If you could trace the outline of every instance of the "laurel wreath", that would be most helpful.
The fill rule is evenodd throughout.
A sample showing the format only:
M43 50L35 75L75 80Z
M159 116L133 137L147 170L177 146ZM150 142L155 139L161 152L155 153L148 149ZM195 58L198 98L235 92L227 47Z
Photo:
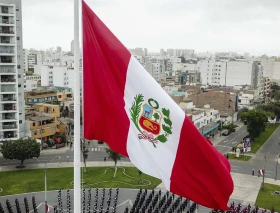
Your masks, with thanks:
M162 124L162 128L165 133L157 136L158 137L154 138L154 141L159 141L163 143L167 142L167 140L168 136L172 134L172 122L170 119L170 110L168 109L162 108L162 113L164 116L163 121L164 119L164 124ZM144 96L141 94L139 94L134 97L134 101L131 108L130 109L131 120L132 120L138 130L142 133L143 133L141 129L138 124L139 115L141 110L142 103L144 100ZM157 148L156 147L155 143L152 143L155 148ZM153 99L149 99L149 100L154 101Z

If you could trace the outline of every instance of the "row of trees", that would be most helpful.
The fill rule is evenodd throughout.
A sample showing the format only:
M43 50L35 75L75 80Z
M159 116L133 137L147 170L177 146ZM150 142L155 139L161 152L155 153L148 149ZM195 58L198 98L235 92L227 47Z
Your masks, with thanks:
M20 160L20 165L16 167L18 168L23 168L24 166L24 161L28 159L37 158L40 156L40 149L41 145L36 140L31 138L26 138L28 139L20 139L12 141L7 141L3 143L4 144L0 146L0 151L5 159L14 160ZM108 158L113 160L115 164L114 167L115 171L114 172L114 177L116 177L117 167L117 163L123 156L109 148L105 148L108 155ZM88 158L88 154L89 150L86 146L85 140L81 138L81 151L83 159L83 162L85 166L85 170L84 170L86 173L86 161ZM141 177L142 172L138 174L140 175Z

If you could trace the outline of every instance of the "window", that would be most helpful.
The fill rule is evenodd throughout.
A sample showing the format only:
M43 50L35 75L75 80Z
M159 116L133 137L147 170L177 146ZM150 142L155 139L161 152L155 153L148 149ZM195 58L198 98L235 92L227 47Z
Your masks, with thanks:
M22 124L22 120L19 120L19 124Z
M40 129L40 132L41 134L45 132L45 130L44 129Z
M16 8L16 11L19 11L19 8Z
M20 37L18 35L17 40L20 40Z
M33 130L32 133L33 135L37 135L37 130Z
M58 98L61 98L63 96L59 95Z
M36 125L34 121L33 124L34 127Z
M18 78L21 78L21 74L18 74Z
M21 84L19 84L18 87L21 87Z
M56 128L57 127L53 126L49 128L53 131L57 130L56 129Z
M22 67L19 65L17 65L17 68L20 69Z

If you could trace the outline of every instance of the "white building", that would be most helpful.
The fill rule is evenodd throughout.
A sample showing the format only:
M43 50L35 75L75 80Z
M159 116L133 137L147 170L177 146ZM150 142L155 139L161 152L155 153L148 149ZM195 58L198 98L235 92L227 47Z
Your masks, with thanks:
M229 61L201 60L203 61L198 61L197 68L201 74L201 78L202 84L206 85L229 86L243 85L247 85L251 87L251 89L258 89L260 86L262 89L262 83L263 74L262 67L258 61L244 60Z
M254 98L254 94L248 94L241 92L238 96L238 108L249 108L253 103Z
M41 76L33 74L34 75L24 75L24 91L31 91L35 89L39 86L41 85Z
M50 86L65 87L74 88L74 84L73 67L61 66L41 66L41 86Z
M263 73L264 77L267 77L271 79L273 78L274 70L275 59L273 58L269 58L263 57L265 58L261 58L259 59L263 68Z
M23 63L22 28L22 21L21 0L0 0L0 71L1 79L0 88L0 114L0 140L17 139L26 135L24 104L24 98Z

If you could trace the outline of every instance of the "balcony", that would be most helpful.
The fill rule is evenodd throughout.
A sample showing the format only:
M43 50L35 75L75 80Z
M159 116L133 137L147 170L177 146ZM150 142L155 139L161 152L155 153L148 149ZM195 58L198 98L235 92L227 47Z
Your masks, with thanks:
M2 24L13 25L14 23L14 21L7 19L0 19L0 24Z
M2 98L1 101L4 102L10 102L17 101L16 98Z
M14 70L12 66L8 65L6 66L1 66L0 69L0 73L16 73L16 72L15 68Z
M14 58L13 60L13 56L0 56L0 63L11 64L15 63Z
M0 41L0 44L9 45L11 44L12 45L16 43L11 39L7 39L6 35L3 39L3 36Z
M16 92L16 87L12 85L2 85L1 88L1 92Z
M15 114L7 113L9 114L6 114L2 115L2 120L16 120Z
M2 135L0 139L3 140L12 139L13 138L17 138L17 136L16 131L7 131L3 132L5 134Z
M4 124L3 122L2 129L16 129L17 127L16 123L14 122L10 122L12 123Z
M15 111L16 109L16 104L3 104L2 111Z
M14 54L14 50L12 47L11 49L7 48L0 48L0 55L9 55Z
M5 14L13 14L12 8L7 6L2 6L1 11L0 9L0 13Z
M12 78L3 78L2 76L1 81L1 83L15 83L16 81L16 79Z
M12 30L6 30L0 29L0 34L14 34L14 31Z

